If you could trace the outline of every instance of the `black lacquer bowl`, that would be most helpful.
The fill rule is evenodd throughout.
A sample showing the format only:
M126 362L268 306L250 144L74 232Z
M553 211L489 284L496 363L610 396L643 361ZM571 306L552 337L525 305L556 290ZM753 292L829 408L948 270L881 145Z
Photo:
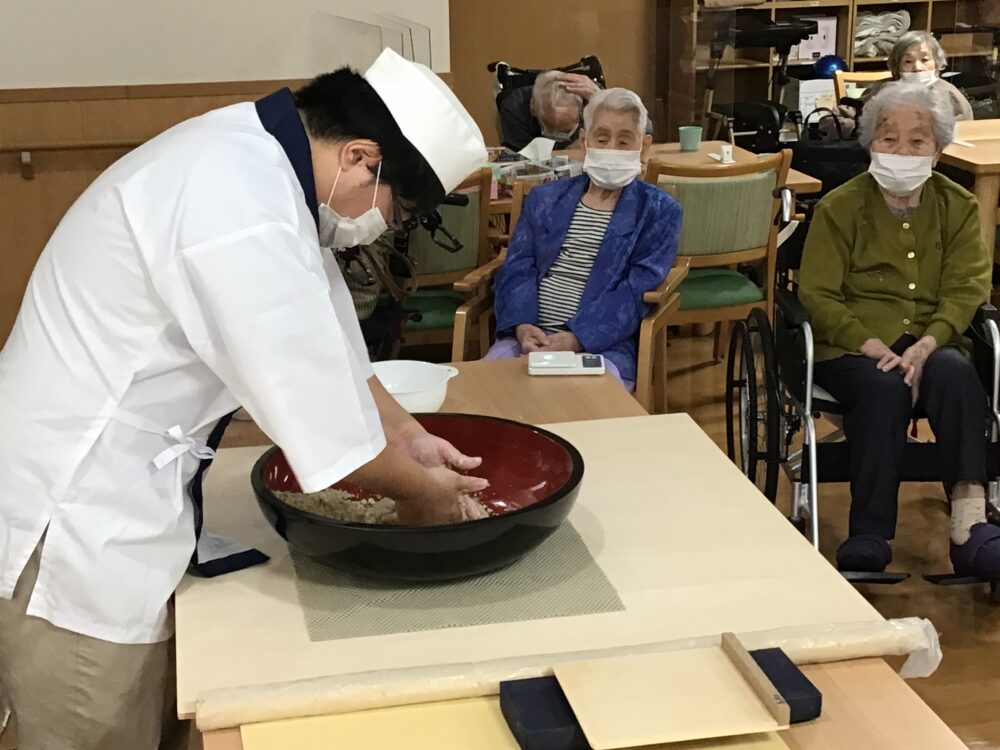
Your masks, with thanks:
M565 520L579 492L584 470L581 454L566 440L543 429L508 420L465 414L430 414L414 416L428 431L453 443L463 454L483 457L483 465L472 473L490 480L490 487L477 496L491 514L488 518L447 525L425 526L378 525L343 522L293 508L276 497L275 491L301 491L282 451L275 446L262 455L253 468L251 482L261 508L270 525L298 551L334 568L357 574L404 581L446 580L473 576L505 567L541 543ZM343 481L333 486L363 497L365 490Z

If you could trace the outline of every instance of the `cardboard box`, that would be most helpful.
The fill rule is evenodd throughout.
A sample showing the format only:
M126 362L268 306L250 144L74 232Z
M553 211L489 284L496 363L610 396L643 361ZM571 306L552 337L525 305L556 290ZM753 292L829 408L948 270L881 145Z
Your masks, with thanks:
M831 16L813 16L809 17L803 16L801 20L815 21L819 31L791 49L789 57L791 63L815 61L826 55L836 54L837 48L837 36L838 18Z
M785 88L782 102L789 110L801 112L804 118L818 106L828 106L831 100L835 101L834 81L829 79L803 80L791 78Z

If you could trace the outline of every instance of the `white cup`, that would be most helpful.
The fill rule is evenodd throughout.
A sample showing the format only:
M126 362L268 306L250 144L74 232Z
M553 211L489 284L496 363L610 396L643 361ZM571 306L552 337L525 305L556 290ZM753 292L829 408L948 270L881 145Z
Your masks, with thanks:
M733 160L733 146L730 144L725 144L720 147L719 155L721 163L731 163Z

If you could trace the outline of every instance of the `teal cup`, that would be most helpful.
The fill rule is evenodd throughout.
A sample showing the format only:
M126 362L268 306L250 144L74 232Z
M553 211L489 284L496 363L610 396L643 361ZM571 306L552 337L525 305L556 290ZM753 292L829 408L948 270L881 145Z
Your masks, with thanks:
M680 147L682 151L691 152L698 151L701 143L702 135L703 130L701 126L681 126L679 130Z

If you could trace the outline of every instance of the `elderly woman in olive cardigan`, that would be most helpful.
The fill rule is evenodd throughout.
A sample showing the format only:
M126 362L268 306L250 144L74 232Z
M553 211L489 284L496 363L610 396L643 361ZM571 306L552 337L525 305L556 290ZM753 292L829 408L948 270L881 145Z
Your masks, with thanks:
M814 379L845 406L844 430L851 447L851 504L849 537L839 548L836 559L840 570L880 572L889 564L897 514L898 471L910 419L917 415L928 417L943 458L944 482L951 492L951 559L957 573L1000 576L1000 528L985 522L986 447L983 434L988 400L969 357L969 342L963 335L979 306L989 298L992 259L981 237L977 202L971 194L931 168L953 137L955 119L950 100L932 87L913 82L889 83L865 106L861 141L872 157L870 170L831 192L818 204L806 243L800 273L799 297L811 314L816 341Z

